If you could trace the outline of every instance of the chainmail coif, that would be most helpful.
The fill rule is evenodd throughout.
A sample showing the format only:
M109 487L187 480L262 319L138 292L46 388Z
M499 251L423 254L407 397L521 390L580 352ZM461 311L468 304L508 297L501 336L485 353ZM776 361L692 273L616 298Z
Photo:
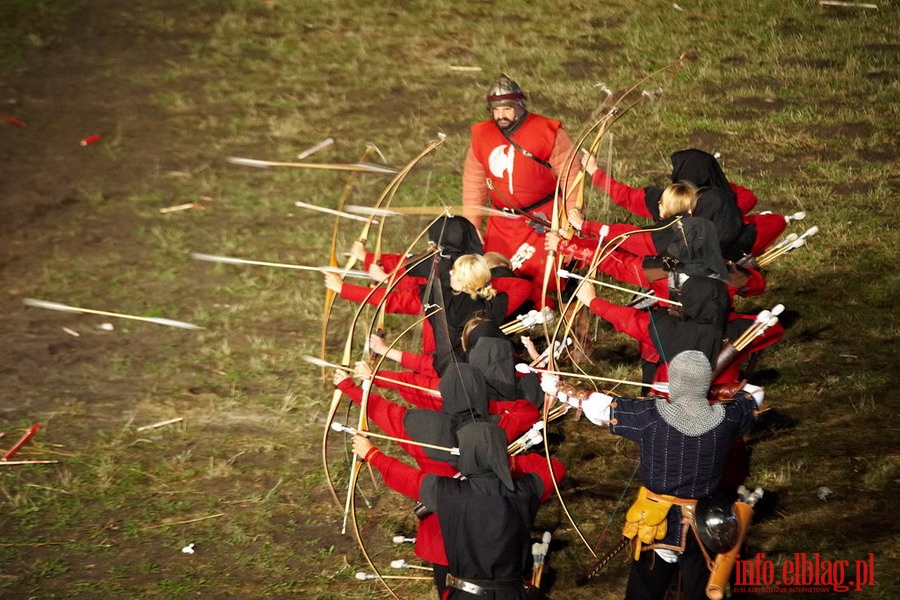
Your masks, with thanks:
M712 369L709 361L703 353L695 350L680 352L669 362L669 400L662 398L657 399L656 407L662 419L673 428L688 436L698 436L710 431L721 423L725 416L724 406L718 404L710 405L708 399Z

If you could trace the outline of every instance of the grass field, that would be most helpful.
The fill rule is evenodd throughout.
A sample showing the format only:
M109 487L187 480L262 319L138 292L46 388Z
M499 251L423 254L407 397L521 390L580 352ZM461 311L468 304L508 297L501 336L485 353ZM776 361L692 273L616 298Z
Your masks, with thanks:
M772 264L763 296L740 301L739 311L786 305L786 338L762 356L752 381L765 386L770 407L749 439L753 450L751 482L768 492L746 548L781 564L800 553L828 560L873 560L875 585L805 597L895 598L900 585L895 518L900 466L897 447L898 221L892 202L898 192L898 5L880 1L878 9L825 6L813 1L415 2L228 0L53 3L16 0L0 6L0 112L26 125L0 121L0 275L3 309L0 321L0 447L9 448L36 421L44 426L15 459L59 461L51 465L0 466L0 598L384 598L384 588L353 576L368 567L352 535L340 535L342 514L327 489L319 457L323 423L333 387L302 355L319 353L324 288L320 274L256 266L216 265L190 259L193 252L314 266L328 262L333 219L295 206L297 200L334 208L348 178L345 172L289 168L255 169L226 163L228 155L287 162L328 136L336 143L306 160L325 163L355 163L371 143L381 152L369 160L402 167L442 132L448 141L418 164L397 190L394 206L458 204L469 125L485 117L485 90L502 71L523 85L532 111L560 119L574 138L586 130L609 90L618 94L685 54L681 71L660 73L638 86L649 98L619 119L599 149L600 163L622 181L637 186L664 183L672 151L694 147L717 153L730 179L757 192L761 210L809 213L792 231L821 227L808 246ZM552 427L553 454L568 466L562 496L583 534L600 554L616 542L624 509L636 488L633 448L584 421L568 420ZM540 511L534 536L553 531L546 586L551 598L621 598L627 567L621 555L585 588L575 583L594 561L555 499ZM410 549L392 545L391 536L415 530L409 501L362 477L358 515L365 545L384 575L395 558L416 562ZM630 379L640 376L632 341L598 325L596 374ZM40 310L21 303L28 297L119 313L183 320L204 327L192 332L132 320ZM401 251L428 222L429 217L388 218L382 239L386 251ZM328 357L337 362L355 307L338 299L328 330ZM388 175L360 175L348 203L372 205L390 181ZM629 217L594 189L588 194L588 216L619 221ZM329 445L338 487L346 486L348 450L336 434ZM400 598L431 598L428 582L390 580ZM349 220L339 226L337 251L347 251L362 225ZM412 322L401 316L388 316L389 340ZM359 327L353 352L360 359L365 327ZM204 207L161 213L159 209L187 203ZM175 417L183 421L153 429L140 428ZM102 133L101 141L83 148L78 141ZM416 347L416 334L399 346Z

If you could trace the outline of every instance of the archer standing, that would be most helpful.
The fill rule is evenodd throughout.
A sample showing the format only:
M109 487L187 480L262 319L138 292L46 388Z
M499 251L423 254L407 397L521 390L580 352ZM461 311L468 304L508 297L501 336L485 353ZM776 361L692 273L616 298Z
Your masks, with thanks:
M724 525L704 516L700 502L710 503L719 490L728 451L735 439L751 428L764 397L763 389L748 384L728 402L709 404L708 399L712 369L707 356L695 349L679 353L670 361L669 400L659 397L637 399L614 396L598 392L584 393L548 374L542 376L544 391L569 404L581 408L588 419L595 424L609 427L610 432L639 444L642 486L637 499L627 513L623 535L633 541L634 557L625 595L626 600L662 600L676 575L681 574L682 597L686 600L706 600L705 589L715 554L724 550L707 548L706 531Z
M573 142L559 121L528 112L525 105L526 97L517 83L503 73L492 86L487 96L487 107L491 118L471 126L471 142L464 166L462 201L465 215L480 231L483 215L477 210L489 202L493 207L510 213L511 218L489 215L484 236L484 250L498 252L512 259L518 273L532 280L532 300L538 308L544 304L541 295L547 253L544 247L543 228L538 229L525 215L543 216L542 222L551 220L554 198L559 183L560 193L567 194L568 189L573 186L581 168L578 160L573 160Z

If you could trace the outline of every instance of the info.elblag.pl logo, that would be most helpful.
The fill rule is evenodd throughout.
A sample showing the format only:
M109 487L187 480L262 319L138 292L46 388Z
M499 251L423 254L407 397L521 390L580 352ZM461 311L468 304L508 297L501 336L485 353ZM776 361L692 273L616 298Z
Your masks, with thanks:
M870 552L866 559L856 560L825 560L818 554L795 553L793 558L785 561L778 567L774 561L767 558L765 553L757 553L753 559L740 559L740 555L735 562L733 592L837 592L858 591L866 587L875 586L874 565L874 554Z

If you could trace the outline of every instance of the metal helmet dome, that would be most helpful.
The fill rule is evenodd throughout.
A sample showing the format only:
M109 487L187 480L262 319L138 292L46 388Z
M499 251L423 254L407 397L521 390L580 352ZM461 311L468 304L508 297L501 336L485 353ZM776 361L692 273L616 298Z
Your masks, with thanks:
M702 542L711 552L718 554L727 552L735 546L739 537L739 524L731 503L718 494L699 499L697 503L695 517L697 532Z
M520 106L524 111L526 97L517 83L506 74L501 74L489 90L487 97L488 110L496 106Z

